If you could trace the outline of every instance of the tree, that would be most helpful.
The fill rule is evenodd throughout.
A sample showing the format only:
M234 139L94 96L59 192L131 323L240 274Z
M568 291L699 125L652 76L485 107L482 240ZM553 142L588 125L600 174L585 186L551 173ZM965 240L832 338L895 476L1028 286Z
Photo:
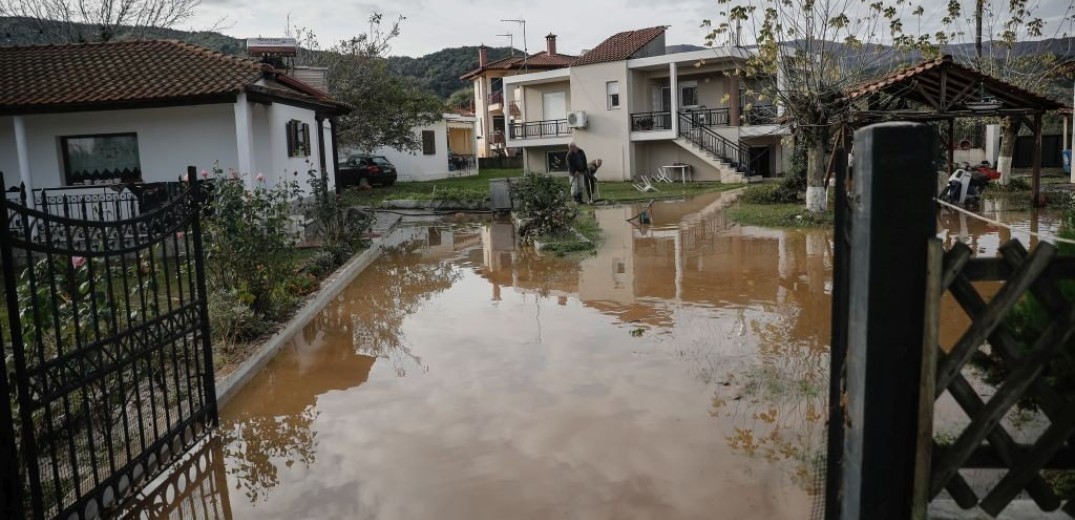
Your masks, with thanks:
M924 15L923 7L911 8L905 0L886 1L882 0L867 4L861 0L750 0L738 5L731 0L718 0L722 22L703 21L703 25L712 28L706 42L709 47L719 43L738 45L752 42L757 45L739 74L749 79L747 95L760 100L772 100L791 121L795 138L808 149L806 206L809 211L824 211L827 203L825 183L826 149L834 129L847 121L848 108L842 100L845 90L891 69L904 61L903 51L920 45L923 41L905 34L902 21L903 14Z
M0 0L0 15L24 18L34 29L42 43L67 43L105 41L117 39L141 39L152 33L152 29L169 28L191 17L202 0Z
M459 109L473 111L474 107L474 94L472 84L452 92L447 101L448 108Z
M415 128L433 123L441 118L445 108L444 103L436 96L420 87L416 80L395 75L389 71L385 57L389 50L391 40L399 35L402 17L385 27L381 13L370 16L368 32L340 42L327 51L318 50L316 36L308 30L298 30L303 49L297 60L303 64L324 66L328 68L327 76L330 93L334 99L350 104L355 108L350 114L337 120L340 141L366 152L385 146L402 151L414 151L421 148L421 139Z

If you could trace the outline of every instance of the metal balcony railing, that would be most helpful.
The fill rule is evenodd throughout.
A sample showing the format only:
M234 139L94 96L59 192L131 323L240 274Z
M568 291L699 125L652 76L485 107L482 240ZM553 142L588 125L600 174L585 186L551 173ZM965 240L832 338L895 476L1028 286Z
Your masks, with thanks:
M566 137L571 136L571 130L566 119L558 119L554 120L550 120L527 122L512 122L509 129L511 139L538 139L543 138Z
M762 125L775 124L778 116L776 106L771 104L767 104L761 105L755 104L751 106L749 111L744 109L744 116L748 125Z
M504 94L502 90L498 90L490 94L488 102L489 106L490 105L502 104L504 98L503 94Z
M635 113L631 114L631 131L670 130L672 127L672 113L669 111L656 111L652 112Z

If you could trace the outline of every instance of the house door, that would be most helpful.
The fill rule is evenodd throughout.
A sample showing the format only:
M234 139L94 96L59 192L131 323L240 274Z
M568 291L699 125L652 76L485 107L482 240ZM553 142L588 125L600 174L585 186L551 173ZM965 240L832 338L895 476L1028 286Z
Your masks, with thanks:
M543 120L558 120L567 118L566 92L549 92L543 94Z
M670 87L655 87L652 88L652 111L668 112L671 111L671 91Z
M763 147L750 147L750 165L754 175L759 175L767 178L772 176L771 161L771 146L765 146Z

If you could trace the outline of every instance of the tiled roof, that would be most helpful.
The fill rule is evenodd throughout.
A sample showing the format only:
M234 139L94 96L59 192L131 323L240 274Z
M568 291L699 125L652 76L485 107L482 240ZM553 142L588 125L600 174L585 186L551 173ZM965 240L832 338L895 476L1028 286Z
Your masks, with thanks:
M940 80L934 80L930 75L939 74L942 69L947 69L950 93L957 92L967 84L980 85L988 94L996 97L1005 103L1005 108L1023 108L1053 110L1061 108L1063 104L1023 89L1019 87L956 63L949 54L931 60L925 61L896 72L877 80L860 85L852 89L847 95L847 100L854 100L872 94L896 88L905 96L914 96L915 92L900 87L918 82L927 91L939 95L934 84L940 84ZM929 80L926 84L921 80Z
M561 68L571 65L578 57L574 56L558 54L549 55L546 50L530 55L525 61L525 67L546 70ZM480 67L461 76L462 81L471 79L489 70L511 70L524 68L524 56L509 56L489 63L484 67Z
M589 52L571 64L574 66L625 60L629 58L640 50L653 40L665 32L668 26L658 26L642 29L622 32L609 37Z
M196 46L171 40L141 40L82 44L3 47L0 51L0 110L11 112L85 108L146 103L166 104L225 98L254 86L272 67L247 59L226 55ZM295 95L308 101L331 102L326 94L294 78L277 74L277 83L283 85Z

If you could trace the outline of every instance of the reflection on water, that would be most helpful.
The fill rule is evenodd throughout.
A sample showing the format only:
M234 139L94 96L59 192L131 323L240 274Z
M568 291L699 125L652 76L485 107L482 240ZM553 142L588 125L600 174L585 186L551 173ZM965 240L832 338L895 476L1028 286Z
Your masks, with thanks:
M626 221L638 207L598 208L596 216L606 236L595 255L559 258L516 248L511 222L408 228L392 239L399 245L366 270L222 411L225 462L234 518L377 518L381 519L562 518L804 518L818 489L817 461L824 444L832 242L830 232L747 228L731 225L723 215L731 196L713 193L686 201L656 204L653 225L637 226ZM966 235L987 249L991 234L968 226Z
M325 309L309 327L222 411L227 473L233 493L234 518L701 518L720 510L735 518L801 518L811 504L813 461L821 446L827 346L831 241L828 233L740 228L724 220L725 195L714 195L655 206L653 225L638 227L626 221L638 208L600 208L596 214L606 236L595 255L562 259L515 248L512 224L407 228L399 249L388 252Z

